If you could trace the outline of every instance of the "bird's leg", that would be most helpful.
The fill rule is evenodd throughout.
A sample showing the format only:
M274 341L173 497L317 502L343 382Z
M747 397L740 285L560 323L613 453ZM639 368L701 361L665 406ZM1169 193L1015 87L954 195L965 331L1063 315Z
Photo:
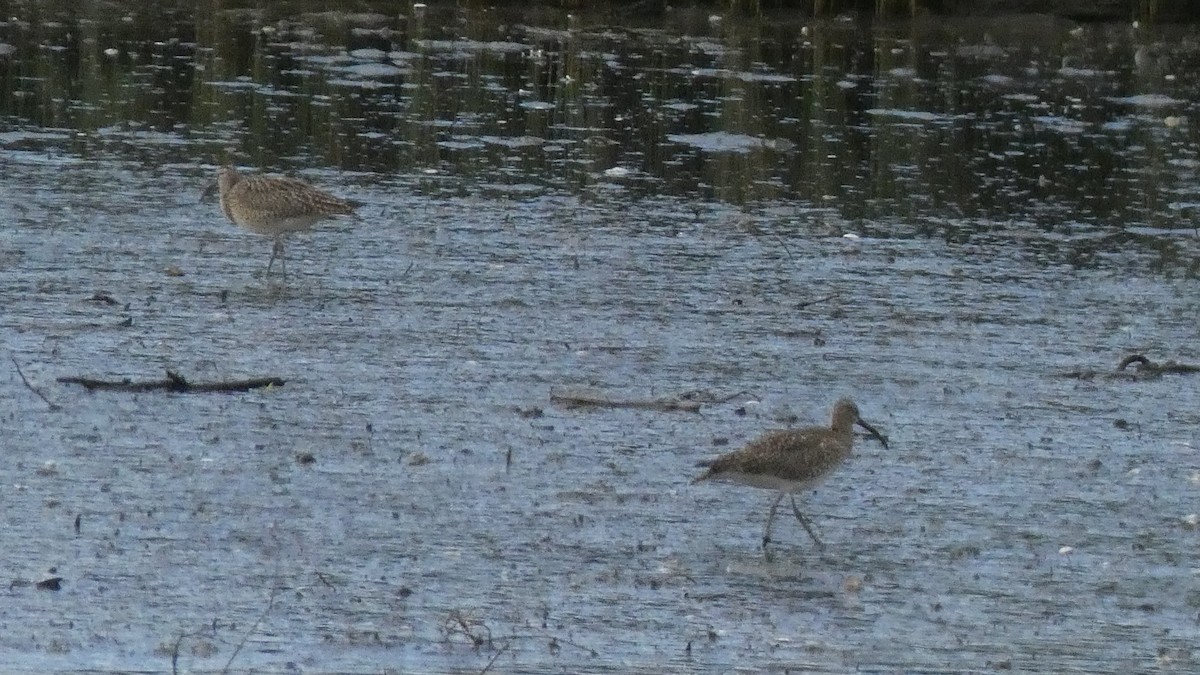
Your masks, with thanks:
M277 235L274 246L273 257L277 251L281 264L281 272L282 278L286 279L286 257L284 245L284 235Z
M812 529L808 520L799 510L795 502L794 495L791 498L791 502L794 515L812 538L819 548L824 548L824 544L817 536Z
M270 259L264 276L269 276L275 259L279 253L281 248L280 242L277 236L274 241L274 242Z
M771 540L770 537L770 531L773 519L775 515L777 508L785 493L784 492L780 492L771 507L767 521L764 530L762 540L762 547L765 551Z

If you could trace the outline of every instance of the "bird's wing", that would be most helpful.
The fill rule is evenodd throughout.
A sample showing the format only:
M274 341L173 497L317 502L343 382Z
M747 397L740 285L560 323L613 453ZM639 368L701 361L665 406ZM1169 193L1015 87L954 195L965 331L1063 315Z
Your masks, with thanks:
M353 213L354 206L342 199L314 187L303 181L289 178L262 176L245 177L234 186L238 199L254 208L275 213L281 215L321 213L332 215Z
M742 448L719 457L712 462L705 477L710 478L726 473L761 474L778 474L783 468L787 453L786 447L795 432L781 430L767 433L751 442Z

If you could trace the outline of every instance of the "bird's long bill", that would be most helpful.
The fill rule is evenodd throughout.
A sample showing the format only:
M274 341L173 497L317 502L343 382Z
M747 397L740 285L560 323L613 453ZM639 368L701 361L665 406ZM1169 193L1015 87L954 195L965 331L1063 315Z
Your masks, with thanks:
M873 427L862 419L858 419L856 423L865 429L874 437L881 442L885 449L889 449L887 438L884 436Z

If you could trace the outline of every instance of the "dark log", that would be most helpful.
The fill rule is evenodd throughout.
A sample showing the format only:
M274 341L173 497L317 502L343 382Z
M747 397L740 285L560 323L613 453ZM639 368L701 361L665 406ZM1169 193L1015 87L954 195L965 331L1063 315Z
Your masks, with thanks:
M1141 354L1131 354L1122 360L1115 371L1105 371L1079 370L1062 373L1062 377L1084 380L1102 379L1135 381L1158 378L1165 374L1189 374L1200 373L1200 366L1172 361L1167 361L1163 363L1156 363Z
M1135 370L1142 373L1168 373L1187 374L1200 372L1200 366L1175 362L1170 360L1160 364L1151 361L1141 354L1132 354L1121 361L1116 370L1123 371L1131 364L1138 364Z
M154 381L133 381L127 378L119 381L102 380L84 377L58 377L57 382L81 385L90 391L99 390L134 392L164 391L184 393L231 392L244 392L254 389L272 386L283 386L286 382L283 378L273 377L199 383L193 383L173 371L167 370L165 379Z

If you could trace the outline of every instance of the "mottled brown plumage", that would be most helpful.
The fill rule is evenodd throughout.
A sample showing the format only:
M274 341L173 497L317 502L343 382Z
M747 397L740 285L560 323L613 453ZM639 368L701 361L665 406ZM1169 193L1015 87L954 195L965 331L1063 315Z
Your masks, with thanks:
M887 439L860 417L858 409L852 401L843 398L834 405L831 426L771 431L741 448L702 465L709 470L693 481L721 480L780 491L772 505L763 535L764 550L770 541L770 527L777 508L784 495L791 495L794 514L817 544L823 545L795 504L794 492L817 485L826 478L850 455L853 444L853 427L856 423L867 430L887 448Z
M250 231L274 237L275 242L267 270L268 275L276 257L280 257L283 276L286 276L286 260L284 256L284 240L288 233L307 230L320 221L333 216L354 214L355 205L296 179L265 176L243 176L232 165L219 168L217 183L222 211L234 223Z

